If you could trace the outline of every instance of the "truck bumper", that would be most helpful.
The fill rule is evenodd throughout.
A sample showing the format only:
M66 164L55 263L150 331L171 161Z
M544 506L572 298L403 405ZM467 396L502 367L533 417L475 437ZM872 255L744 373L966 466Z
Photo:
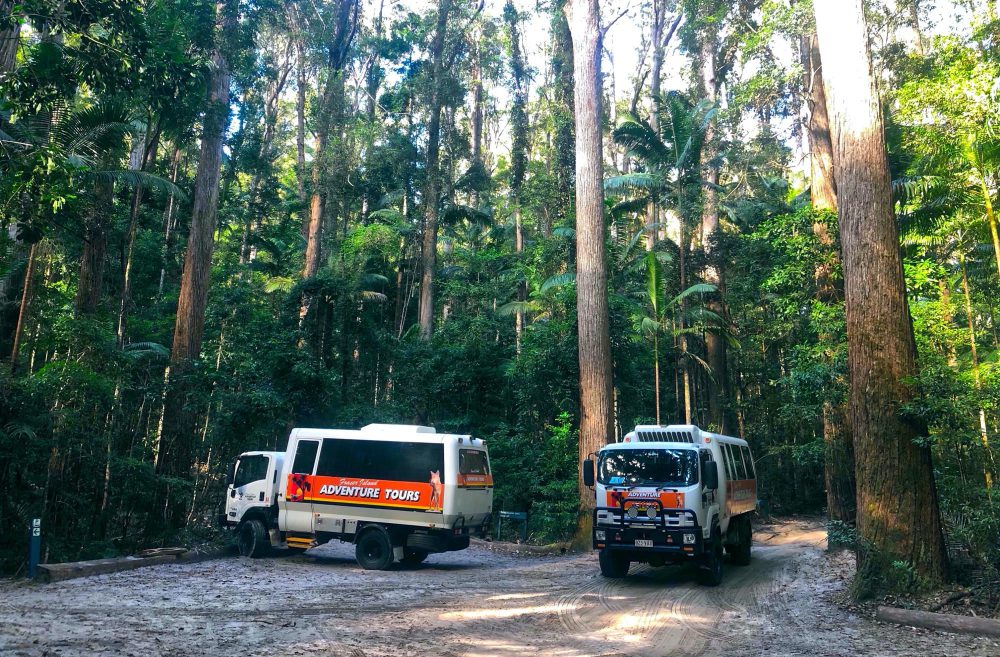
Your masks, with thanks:
M621 509L602 507L595 510L592 536L594 549L604 549L629 553L634 560L642 561L649 560L682 561L699 557L704 553L705 545L702 529L697 523L697 516L693 511L683 510L682 514L694 519L694 524L680 527L672 527L667 524L666 512L654 520L629 520L620 513ZM597 524L598 511L610 511L618 513L613 524Z

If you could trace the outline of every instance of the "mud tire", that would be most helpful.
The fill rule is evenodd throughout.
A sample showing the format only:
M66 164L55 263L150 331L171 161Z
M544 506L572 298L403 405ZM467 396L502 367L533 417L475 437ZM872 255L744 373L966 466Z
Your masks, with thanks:
M364 531L358 538L356 544L356 560L361 567L366 570L386 570L394 563L394 553L388 532L378 527L374 527Z
M626 555L622 553L606 549L602 549L599 553L599 562L602 575L607 578L618 579L626 577L628 573L630 565L630 561Z
M241 556L253 558L260 558L268 555L271 548L266 528L261 520L255 519L251 519L244 522L241 526L238 533L237 540L238 549Z
M702 557L698 572L698 579L699 583L705 586L714 587L721 584L723 576L723 569L724 549L721 535L717 529L713 533L711 541L706 547L706 552Z

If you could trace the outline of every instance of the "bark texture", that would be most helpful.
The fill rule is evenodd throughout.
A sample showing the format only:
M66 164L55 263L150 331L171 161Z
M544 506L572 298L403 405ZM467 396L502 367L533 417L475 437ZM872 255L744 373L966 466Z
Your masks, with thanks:
M612 385L612 369L610 349L602 171L600 58L602 37L597 0L571 0L564 6L573 40L575 93L576 167L577 299L581 404L579 451L581 460L605 445L613 434ZM594 493L580 481L581 525L589 537L590 511L595 504Z
M861 0L816 0L814 4L821 52L825 63L824 80L832 132L845 279L845 294L851 386L849 404L856 459L857 517L861 548L859 552L859 583L863 586L879 583L897 559L910 563L918 574L932 581L942 581L948 572L930 450L913 442L926 434L926 426L916 418L904 416L899 406L913 399L917 393L907 382L917 373L916 348L908 307L884 141L884 129L870 56L866 23Z
M13 70L16 62L16 56L20 41L20 34L21 24L12 14L15 4L15 0L0 0L0 77Z

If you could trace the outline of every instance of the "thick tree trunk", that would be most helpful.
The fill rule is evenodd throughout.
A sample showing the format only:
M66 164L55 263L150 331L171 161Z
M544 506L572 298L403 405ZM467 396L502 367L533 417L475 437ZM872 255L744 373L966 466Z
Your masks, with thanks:
M428 135L426 163L427 178L424 197L424 219L421 263L422 267L420 291L419 316L420 333L423 340L430 340L433 332L434 298L434 280L437 250L437 231L441 188L439 155L441 122L441 110L443 102L444 48L448 17L453 4L452 0L439 0L437 22L431 53L432 61L432 85L429 108Z
M603 195L603 166L601 142L601 75L600 68L602 32L599 23L598 0L569 0L565 7L573 43L575 92L577 262L576 266L580 383L580 420L579 453L581 460L602 448L613 434L612 382ZM592 510L595 503L594 492L581 482L579 486L581 514L577 540L589 540Z
M77 315L90 315L96 312L100 299L102 289L107 248L107 228L112 209L114 188L111 180L99 180L94 185L94 204L87 220L79 273L77 292L74 305Z
M193 462L193 443L196 432L196 413L187 403L183 378L200 354L202 343L214 245L213 241L218 205L222 150L229 115L230 71L224 47L234 41L237 20L238 2L234 0L216 3L218 29L211 71L198 167L195 182L191 224L181 284L172 346L170 372L164 402L162 439L156 465L157 474L186 478ZM185 517L183 506L185 497L166 490L162 508L168 529L179 526Z
M856 461L860 591L883 580L897 559L910 563L918 574L932 581L943 581L948 571L930 449L914 441L928 432L921 420L903 414L900 407L916 396L910 382L917 374L916 349L907 300L885 148L883 120L871 66L866 23L861 0L815 0L815 9L831 126L845 278L845 293L851 386L849 402Z

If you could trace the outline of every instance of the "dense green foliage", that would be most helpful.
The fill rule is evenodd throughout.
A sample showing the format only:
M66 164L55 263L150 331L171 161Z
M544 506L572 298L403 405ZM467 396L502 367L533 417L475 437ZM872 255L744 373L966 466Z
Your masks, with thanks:
M232 122L227 136L202 357L181 383L198 422L190 477L169 477L157 471L163 404L212 54L222 33L213 29L215 3L202 0L63 2L32 0L0 19L0 31L22 21L15 68L0 74L0 300L0 437L0 569L13 572L22 564L28 518L43 517L50 561L94 557L191 538L163 532L162 491L188 497L188 533L209 533L229 462L246 449L281 448L291 426L357 427L375 421L426 424L487 439L496 475L496 509L530 511L533 540L563 539L576 525L578 385L572 191L572 107L565 80L572 68L558 2L531 4L552 34L526 34L525 5L457 3L448 22L441 136L442 191L433 338L423 342L417 328L431 46L437 13L366 1L345 65L343 97L325 108L333 45L324 40L344 1L242 1L238 34L221 45L232 67ZM818 238L817 225L836 236L836 215L812 209L796 151L802 96L800 65L772 55L779 43L794 51L809 23L807 2L705 3L675 3L687 13L712 4L714 14L684 23L681 50L666 61L674 89L657 100L659 128L654 128L645 74L619 99L607 92L606 158L611 329L617 432L654 421L657 364L662 423L683 419L683 373L691 377L695 422L711 428L706 390L725 385L731 415L756 452L764 502L775 513L819 512L825 507L823 405L843 405L846 388L846 340L842 302L821 298L817 270L838 281L837 245ZM1000 515L993 503L999 470L990 448L1000 421L1000 264L986 218L1000 182L997 22L977 19L974 30L952 34L925 21L921 45L896 39L911 15L907 3L873 3L880 33L894 35L876 51L888 113L890 154L924 393L909 411L928 420L938 485L958 574L987 583L1000 566ZM701 99L695 82L700 35L720 29L720 73L731 79L718 106ZM318 189L327 204L319 271L302 279L309 195ZM106 239L95 310L79 305L81 260L100 232ZM719 168L720 231L703 241L700 225L707 168ZM722 335L728 347L728 373L718 377L706 363L706 336ZM323 121L335 123L325 163L314 176L315 132ZM718 124L715 160L700 157L708 123ZM483 128L474 144L475 84L483 84ZM515 203L520 208L526 238L522 253L515 246ZM646 7L633 11L634 29L648 29ZM704 283L712 266L722 269L722 285ZM660 224L647 228L649 204L658 208ZM300 87L304 97L302 134L296 118ZM543 38L554 47L525 61ZM11 360L25 298L19 348ZM520 337L514 322L519 310L526 318ZM644 230L656 233L648 253Z

